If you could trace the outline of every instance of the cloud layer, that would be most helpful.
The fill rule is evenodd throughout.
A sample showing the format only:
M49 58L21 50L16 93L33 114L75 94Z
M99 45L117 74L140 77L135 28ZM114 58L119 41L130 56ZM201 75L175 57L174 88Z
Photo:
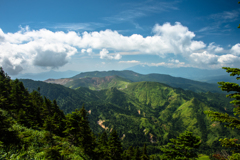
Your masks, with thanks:
M133 53L132 55L142 54L157 55L164 58L169 54L181 55L187 61L191 64L208 67L212 65L217 66L221 66L227 64L233 64L240 61L240 44L236 44L229 50L225 50L220 46L213 43L207 45L203 42L194 40L195 34L192 32L185 26L178 22L173 25L166 23L162 25L157 24L153 27L152 31L155 35L144 37L138 34L134 34L130 36L125 36L114 31L108 29L104 31L94 32L89 32L77 33L73 31L70 31L66 33L61 31L54 32L46 29L34 30L30 30L29 27L23 28L19 31L15 33L4 33L0 28L0 65L11 75L17 74L26 68L33 66L47 68L47 67L54 68L62 67L70 61L72 56L82 56L78 52L84 54L92 55L95 51L101 59L119 60L125 55L120 53ZM177 59L171 62L180 65L187 65L184 63L180 63ZM135 63L139 61L136 61L129 60L120 62ZM157 63L151 65L163 65Z

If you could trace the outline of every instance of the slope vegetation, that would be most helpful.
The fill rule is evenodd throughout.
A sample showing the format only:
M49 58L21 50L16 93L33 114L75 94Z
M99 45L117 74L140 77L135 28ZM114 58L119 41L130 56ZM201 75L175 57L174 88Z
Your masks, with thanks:
M173 88L165 84L156 82L131 82L124 88L118 87L113 87L96 91L83 87L78 88L74 90L60 85L40 82L21 80L27 88L35 89L36 90L39 85L41 89L40 93L45 96L57 100L60 107L66 114L81 106L84 102L89 113L90 125L93 130L96 134L105 130L110 133L115 128L119 134L125 147L140 145L146 143L152 146L168 143L169 138L177 137L177 136L187 130L193 131L195 135L199 135L203 141L203 146L206 148L215 147L219 145L218 139L222 136L236 137L240 138L237 132L223 128L223 126L210 120L203 112L205 110L209 110L209 109L222 112L232 113L232 107L229 103L230 99L227 99L224 94L214 93L209 92L205 93L196 93L192 91L188 91L178 88ZM54 91L56 92L50 92L50 90Z
M166 84L172 87L179 88L181 88L185 90L190 90L196 92L206 92L208 91L221 93L221 90L219 89L217 84L211 84L203 82L196 81L178 77L173 77L169 75L159 74L146 74L148 75L139 74L135 72L127 70L123 71L105 71L101 72L97 71L93 72L87 72L81 73L71 78L72 79L80 79L97 77L101 78L109 76L114 76L116 75L120 77L124 78L121 82L122 85L122 81L140 82L143 81L158 82ZM79 80L81 81L81 83L77 83L80 81L75 81L67 82L71 84L72 85L65 85L69 87L73 85L75 89L82 86L86 87L93 88L91 83L82 83L83 80ZM116 86L113 85L109 87L119 87L117 82Z

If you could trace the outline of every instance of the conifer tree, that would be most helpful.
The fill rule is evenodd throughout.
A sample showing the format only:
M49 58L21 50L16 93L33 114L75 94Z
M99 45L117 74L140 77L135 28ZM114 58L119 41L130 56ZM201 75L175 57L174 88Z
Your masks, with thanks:
M205 114L208 114L208 116L212 117L212 121L217 121L221 123L225 124L225 126L233 129L236 128L236 129L240 129L240 118L239 120L240 114L240 87L238 84L229 82L218 82L220 88L224 91L231 92L231 93L226 96L234 99L229 103L232 103L234 106L233 113L234 111L234 116L232 116L226 113L223 113L211 111L205 111ZM229 138L225 138L219 140L223 146L232 148L232 153L240 153L240 143L237 143L237 139L233 138L227 139ZM231 73L230 76L234 76L237 75L236 79L238 80L240 79L239 74L240 76L240 69L238 68L222 67L227 71L225 72ZM240 158L240 154L235 154L234 157Z
M85 153L91 157L92 159L94 155L94 153L93 151L96 146L95 136L93 134L90 128L89 122L88 119L88 113L84 107L84 104L80 110L81 121L79 122L80 124L81 129L79 130L81 130L80 135L81 136L80 139L81 146L83 147Z
M84 104L83 107L79 110L76 109L75 111L70 114L69 113L66 117L66 130L63 132L66 134L69 141L72 145L82 147L84 151L84 153L88 155L92 158L94 158L94 149L96 146L95 142L95 138L90 128L88 119L87 112L84 107Z
M0 67L0 108L8 111L9 110L10 98L9 100L11 88L10 81L11 81L9 76L3 71L2 67Z
M145 142L144 144L141 158L143 160L149 160L149 157L147 153L147 148Z
M122 152L122 147L121 143L119 139L119 137L115 129L111 132L109 139L108 146L109 146L110 158L112 159L119 160L117 159L121 160L122 159L121 157L123 150Z
M128 149L129 150L125 150L123 154L123 159L130 160L134 159L134 149L131 145Z
M187 131L181 134L180 135L180 136L175 139L170 139L171 142L169 143L165 146L160 149L164 152L163 156L167 159L185 159L187 160L191 158L196 158L198 157L196 151L196 150L200 145L201 144L200 137L193 136L192 133L192 132Z
M141 154L142 156L141 150L140 152L138 145L135 150L134 157L135 160L141 160Z
M100 135L99 136L97 146L94 151L97 155L99 157L98 159L110 160L108 159L110 159L109 154L108 141L108 137L106 132L104 129L104 132Z
M0 149L2 148L7 154L8 159L10 155L8 154L10 150L15 148L16 150L17 148L20 149L21 147L22 142L21 140L18 136L18 133L16 131L12 130L9 130L13 127L11 126L15 123L13 121L8 118L6 114L5 115L1 109L0 112Z

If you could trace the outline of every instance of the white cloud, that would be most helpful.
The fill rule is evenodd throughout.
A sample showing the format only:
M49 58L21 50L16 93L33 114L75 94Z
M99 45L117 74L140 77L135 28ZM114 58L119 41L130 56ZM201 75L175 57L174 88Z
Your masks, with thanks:
M100 54L100 58L103 59L113 59L117 60L121 59L121 55L119 54L114 55L116 56L112 56L108 54L110 52L108 50L104 48L104 49L101 50L99 54Z
M86 51L86 49L81 49L81 53L85 53Z
M143 63L143 65L154 66L158 67L159 66L174 67L186 67L187 66L184 62L174 63L176 62L172 63L161 62L159 63Z
M226 51L226 54L231 54L235 56L240 56L240 44L234 45L231 50L227 51L218 45L211 43L207 46L201 41L193 40L196 35L185 26L178 22L173 25L166 23L162 25L156 24L153 28L154 35L145 37L139 34L134 34L130 36L125 36L117 32L108 29L104 31L94 32L84 32L81 34L73 31L65 32L60 31L54 32L46 29L32 30L28 27L22 28L17 32L13 33L4 33L0 28L0 65L8 69L10 74L16 74L24 69L28 67L35 66L45 68L49 67L54 68L61 67L68 63L72 56L76 54L78 50L82 53L92 54L94 50L100 50L99 55L101 59L118 60L122 58L122 55L131 55L146 54L157 55L164 57L170 54L180 55L188 60L197 64L207 64L226 63L231 61L229 56L219 56L214 54L225 51ZM167 64L180 64L184 62L175 61ZM229 58L229 60L223 60L223 58ZM152 65L161 65L161 63L157 64Z
M93 53L92 48L87 48L89 49L81 49L81 53L84 53L82 54L87 53L89 54L87 55L91 55Z
M204 48L205 44L200 41L194 41L191 39L195 36L194 33L189 31L187 27L182 26L179 22L172 26L171 27L170 23L166 23L161 26L158 24L154 26L153 31L156 34L153 36L148 36L144 38L143 36L138 34L134 34L130 36L124 36L120 34L116 31L107 30L98 32L84 32L79 43L78 42L78 47L82 48L86 48L88 46L92 48L97 49L107 48L111 50L126 51L137 51L141 53L150 54L156 54L162 56L164 56L169 53L189 55L192 51Z
M239 62L240 61L240 57L234 56L236 55L228 54L227 55L223 55L219 57L218 62L225 64L230 64L235 62Z
M201 53L192 53L190 56L190 57L194 62L202 64L216 64L218 60L218 56L213 54L210 54L206 51L205 51Z
M139 63L140 63L140 61L132 60L130 61L119 61L119 63L136 63L134 64Z
M177 58L176 60L174 59L170 59L169 62L174 63L180 63L180 62Z
M233 46L232 45L231 52L235 55L236 55L240 56L240 43L237 44Z
M214 67L218 66L220 68L222 66L226 66L233 65L235 63L239 63L240 61L240 57L237 56L232 54L219 55L211 54L206 51L204 51L200 53L194 53L190 55L191 60L193 61L195 65L197 64L201 64L205 68Z
M148 66L156 66L156 67L160 66L175 67L182 67L189 66L184 63L185 62L181 62L178 60L170 60L171 63L162 62L156 63L152 63L142 62L134 60L130 60L132 61L119 61L119 63L135 64L139 64L143 66L147 65Z
M21 65L17 64L12 64L12 63L8 58L4 57L5 58L0 58L0 62L1 62L3 69L4 67L5 72L6 72L11 75L16 75L23 70L23 67Z
M218 45L214 45L216 44L213 42L209 44L207 48L208 51L212 53L218 53L224 51L224 49Z

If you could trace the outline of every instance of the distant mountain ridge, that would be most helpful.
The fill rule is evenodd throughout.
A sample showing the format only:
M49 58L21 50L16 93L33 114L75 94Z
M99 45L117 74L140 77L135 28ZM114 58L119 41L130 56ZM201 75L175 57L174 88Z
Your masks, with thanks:
M221 69L202 69L190 67L186 67L170 68L162 66L150 66L144 65L146 66L141 65L137 65L126 69L127 70L131 70L138 73L145 74L157 73L160 74L167 74L176 77L180 77L194 80L198 80L207 77L215 76L226 75L229 77L230 76L226 74L225 70Z
M53 83L60 84L59 81L65 82L67 83L61 83L62 85L75 89L79 87L87 87L94 90L105 89L109 88L110 87L119 87L121 88L128 83L135 82L147 81L154 82L158 82L166 84L172 87L179 88L181 88L185 90L191 90L197 92L205 92L209 91L214 92L220 92L222 93L217 84L210 84L205 82L201 82L183 78L177 77L173 77L169 75L159 74L151 74L145 75L137 73L132 71L126 70L122 71L105 71L101 72L97 71L91 72L84 72L67 79L48 80L44 81L48 83ZM112 83L107 84L103 81L107 79L110 77ZM116 77L111 77L114 76ZM95 84L97 83L98 85Z
M13 76L10 77L13 79L17 79L15 78L22 79L27 79L38 80L42 81L52 78L56 79L65 78L71 77L77 74L79 74L79 72L77 71L67 70L69 71L57 71L51 70L47 72L35 73L31 73L21 74Z

